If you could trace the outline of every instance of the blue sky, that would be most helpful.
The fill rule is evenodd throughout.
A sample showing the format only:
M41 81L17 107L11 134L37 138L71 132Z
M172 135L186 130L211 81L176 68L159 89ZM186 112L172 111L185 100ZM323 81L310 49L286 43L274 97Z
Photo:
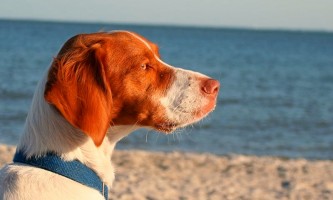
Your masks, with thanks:
M333 0L163 0L85 0L1 0L0 13L0 18L21 19L55 20L68 21L109 22L125 23L158 24L198 26L229 27L263 28L269 29L318 30L333 31Z

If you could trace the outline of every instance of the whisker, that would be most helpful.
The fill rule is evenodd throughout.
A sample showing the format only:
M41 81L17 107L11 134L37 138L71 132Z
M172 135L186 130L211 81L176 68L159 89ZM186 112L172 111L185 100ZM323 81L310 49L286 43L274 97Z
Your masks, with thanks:
M149 130L147 131L146 132L145 142L148 143L148 140Z

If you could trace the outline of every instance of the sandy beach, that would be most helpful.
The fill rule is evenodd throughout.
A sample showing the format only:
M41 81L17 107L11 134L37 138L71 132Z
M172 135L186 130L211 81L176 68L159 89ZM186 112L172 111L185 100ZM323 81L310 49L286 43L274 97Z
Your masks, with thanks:
M116 179L109 195L111 200L147 200L220 200L224 199L255 200L266 200L275 199L282 200L286 199L299 200L333 200L333 161L311 161L303 159L286 159L271 157L263 157L236 155L226 156L219 156L208 154L198 154L174 152L170 153L156 153L132 150L130 151L116 151L113 157L113 162L116 168ZM11 161L15 148L11 146L0 145L0 167Z

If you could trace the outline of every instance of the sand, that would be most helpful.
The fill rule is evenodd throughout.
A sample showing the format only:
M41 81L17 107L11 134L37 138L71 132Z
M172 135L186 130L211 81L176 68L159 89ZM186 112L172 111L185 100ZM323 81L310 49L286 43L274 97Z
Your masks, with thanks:
M208 154L196 154L175 152L169 153L156 153L134 150L129 151L116 151L113 157L113 162L116 168L116 179L109 195L111 200L187 200L211 200L236 199L245 200L249 199L257 200L284 199L307 200L333 200L333 161L311 161L303 159L285 159L273 157L263 157L236 155L226 156L219 156ZM1 144L0 149L0 166L11 161L15 148Z

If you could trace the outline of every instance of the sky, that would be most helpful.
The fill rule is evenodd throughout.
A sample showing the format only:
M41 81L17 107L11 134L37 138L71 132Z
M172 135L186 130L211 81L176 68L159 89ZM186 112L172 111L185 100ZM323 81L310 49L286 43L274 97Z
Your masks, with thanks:
M193 26L214 27L228 27L262 29L280 29L303 30L314 30L333 31L333 0L51 0L1 0L0 13L0 18L11 19L32 19L41 20L64 21L96 22L138 24L177 25Z

